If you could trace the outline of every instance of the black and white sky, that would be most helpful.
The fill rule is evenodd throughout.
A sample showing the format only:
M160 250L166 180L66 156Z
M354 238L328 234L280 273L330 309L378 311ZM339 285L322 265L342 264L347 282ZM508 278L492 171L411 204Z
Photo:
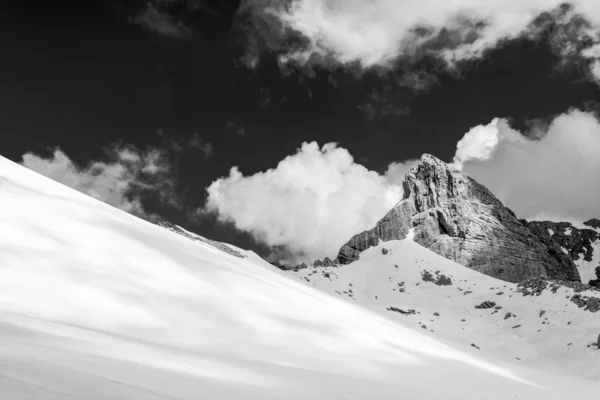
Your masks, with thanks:
M452 163L485 185L522 218L581 221L600 216L600 1L578 0L567 3L551 0L189 0L20 1L1 4L0 121L0 154L121 209L147 219L164 218L208 237L251 249L261 254L295 262L336 255L338 248L353 234L370 227L401 199L403 173L425 152Z

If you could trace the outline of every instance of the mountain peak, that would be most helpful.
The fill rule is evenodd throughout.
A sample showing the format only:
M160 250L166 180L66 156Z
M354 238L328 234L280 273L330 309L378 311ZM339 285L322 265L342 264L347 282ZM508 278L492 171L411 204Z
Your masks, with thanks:
M535 234L506 207L485 187L452 166L428 154L424 154L419 163L410 170L403 180L404 195L402 200L380 220L373 229L356 235L339 250L338 258L341 263L346 264L356 260L362 251L383 241L405 239L412 228L416 242L445 257L482 273L508 281L517 282L535 276L541 276L565 280L580 280L575 264L562 250L558 244L551 241L545 242Z
M438 158L430 154L426 153L425 153L421 156L420 161L422 163L427 163L435 165L445 166L449 166L447 164Z

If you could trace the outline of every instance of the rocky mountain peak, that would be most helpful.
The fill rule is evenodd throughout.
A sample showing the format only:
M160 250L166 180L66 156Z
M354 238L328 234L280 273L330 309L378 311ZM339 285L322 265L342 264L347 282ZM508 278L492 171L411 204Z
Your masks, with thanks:
M378 222L374 228L354 236L341 248L337 258L344 265L357 259L362 251L383 241L406 238L411 229L414 233L414 241L453 261L488 275L512 282L518 282L533 276L538 276L566 280L579 280L578 271L570 257L552 239L545 242L535 235L523 221L518 220L514 213L506 207L486 188L454 167L426 153L417 165L413 167L403 180L404 198Z

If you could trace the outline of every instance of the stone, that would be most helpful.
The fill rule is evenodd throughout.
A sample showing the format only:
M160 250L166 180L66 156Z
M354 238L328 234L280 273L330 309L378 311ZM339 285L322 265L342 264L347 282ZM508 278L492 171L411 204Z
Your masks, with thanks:
M423 270L421 273L422 280L426 282L431 282L439 286L452 286L452 279L440 273L440 271L436 271L434 276L431 272L427 270Z
M598 279L592 280L591 280L587 283L592 287L593 287L597 289L600 289L600 266L598 267L596 267L594 271L597 278Z
M416 311L414 309L410 309L406 311L403 310L396 307L388 307L387 310L390 311L397 312L403 315L411 315L416 314Z
M491 301L485 301L474 307L477 309L488 309L492 308L496 306L496 303Z
M525 296L531 295L540 296L543 292L549 285L549 281L540 276L538 277L530 278L522 282L517 285L517 292L522 294Z
M462 265L490 276L516 283L528 278L540 275L557 279L580 281L579 274L571 258L564 254L557 243L550 240L545 242L532 232L526 223L522 222L486 188L453 167L426 153L415 167L410 170L403 181L404 197L370 230L357 234L342 246L337 257L342 265L356 261L362 251L383 242L406 238L412 229L414 234L413 240L431 250Z
M577 292L576 294L572 296L570 300L574 303L580 308L584 308L585 311L589 311L593 313L600 311L600 298L594 297L583 296Z
M333 267L334 263L333 262L329 257L325 257L325 259L323 261L323 266L326 267Z

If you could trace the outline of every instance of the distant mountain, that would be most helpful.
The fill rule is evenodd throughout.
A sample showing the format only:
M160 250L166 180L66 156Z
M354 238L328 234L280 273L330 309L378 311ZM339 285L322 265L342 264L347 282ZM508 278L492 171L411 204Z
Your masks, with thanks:
M378 222L374 228L353 236L340 250L336 260L343 265L356 261L361 253L379 242L406 238L412 230L414 241L446 258L487 275L511 282L519 282L531 277L541 276L558 280L581 281L578 269L569 255L565 253L556 241L541 238L531 230L526 221L522 221L485 187L453 167L426 153L415 167L410 170L403 182L404 198Z

